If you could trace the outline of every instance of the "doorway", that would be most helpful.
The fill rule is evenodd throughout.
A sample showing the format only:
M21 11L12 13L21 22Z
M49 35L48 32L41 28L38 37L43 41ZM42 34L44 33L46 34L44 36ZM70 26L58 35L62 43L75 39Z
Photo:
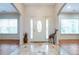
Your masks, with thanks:
M34 17L34 18L30 20L30 24L31 26L30 27L31 31L30 29L31 34L30 37L32 40L33 41L48 41L48 26L49 28L48 24L49 22L47 21L49 20L44 17Z

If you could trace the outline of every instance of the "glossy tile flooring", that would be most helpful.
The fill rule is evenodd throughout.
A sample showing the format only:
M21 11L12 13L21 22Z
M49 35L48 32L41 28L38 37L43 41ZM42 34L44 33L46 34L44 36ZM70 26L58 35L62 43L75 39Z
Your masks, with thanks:
M26 44L19 46L15 44L0 44L0 55L79 55L79 44L62 44L61 46L57 45L53 46L53 44L49 43L28 43L30 44Z
M14 51L18 49L18 45L16 44L0 44L0 55L9 55L14 52Z
M63 55L79 55L79 44L62 44L60 47L60 54Z
M21 47L20 54L25 55L57 55L59 51L58 50L58 46L53 46L52 44L46 43L29 43L31 44L26 44L22 46Z

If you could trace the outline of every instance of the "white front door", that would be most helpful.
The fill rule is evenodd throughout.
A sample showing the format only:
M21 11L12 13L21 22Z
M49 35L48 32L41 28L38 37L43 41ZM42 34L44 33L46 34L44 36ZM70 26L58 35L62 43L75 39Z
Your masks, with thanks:
M32 24L31 25L33 29L31 30L32 32L32 37L33 35L32 40L33 41L48 41L47 37L48 35L48 24L46 24L47 22L45 18L32 18L34 19L30 19L32 20Z

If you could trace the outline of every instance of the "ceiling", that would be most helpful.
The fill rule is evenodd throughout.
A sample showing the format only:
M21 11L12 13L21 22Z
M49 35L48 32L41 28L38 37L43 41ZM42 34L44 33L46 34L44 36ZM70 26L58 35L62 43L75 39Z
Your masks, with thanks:
M79 3L69 3L65 5L61 12L68 13L79 13Z
M11 3L0 3L0 13L11 12L17 12L17 10L15 9Z
M50 5L55 6L57 4L55 3L24 3L25 6L32 5Z

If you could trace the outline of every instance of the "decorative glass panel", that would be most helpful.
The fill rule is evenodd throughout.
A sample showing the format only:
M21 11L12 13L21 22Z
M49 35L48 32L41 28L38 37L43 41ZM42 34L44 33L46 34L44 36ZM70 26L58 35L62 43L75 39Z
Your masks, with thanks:
M33 19L31 19L30 23L31 27L30 25L31 29L31 35L30 36L32 40L33 38Z
M38 20L37 23L37 31L40 32L42 31L42 24L40 20Z
M46 39L48 39L48 19L46 19Z

